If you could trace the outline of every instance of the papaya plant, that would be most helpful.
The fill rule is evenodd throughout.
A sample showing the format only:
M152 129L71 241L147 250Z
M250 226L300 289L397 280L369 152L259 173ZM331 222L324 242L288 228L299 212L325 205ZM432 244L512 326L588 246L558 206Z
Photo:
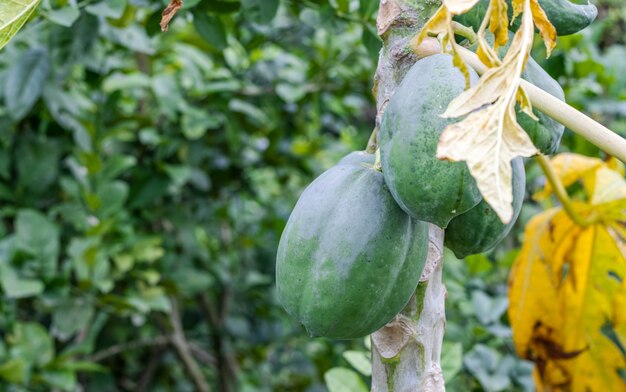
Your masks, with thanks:
M445 318L441 310L445 289L441 280L443 241L460 256L488 250L504 237L519 215L524 187L520 158L537 155L551 183L560 184L531 138L538 126L526 119L524 128L517 122L516 105L533 121L539 121L533 107L585 136L609 153L626 161L626 140L563 103L556 97L522 79L533 42L534 28L538 28L549 55L556 43L557 34L570 34L587 26L596 16L595 7L573 5L568 2L545 3L545 11L537 0L501 1L450 1L428 14L428 4L408 4L402 1L381 2L377 24L383 42L375 88L378 104L377 126L367 147L379 156L377 164L396 202L409 217L430 223L429 256L415 296L402 312L372 336L373 361L372 389L377 391L408 390L445 390L444 379L439 361ZM285 260L279 253L279 265L293 262L295 268L305 266L312 275L314 297L303 301L318 306L316 314L321 315L334 308L335 295L318 276L326 276L322 267L327 261L335 268L342 264L327 257L320 262L305 254ZM623 222L622 196L609 196L616 210L593 216L592 220L582 219L566 197L559 198L576 224L586 227L604 219ZM464 14L474 6L478 7L479 25L477 34L463 26L456 26L452 16ZM511 43L501 60L497 51L509 41L507 8L512 9L512 19L519 21ZM539 362L535 370L537 385L555 385L544 362ZM456 43L455 34L465 35L471 42L478 41L478 56ZM555 151L563 128L548 129L546 137L554 139L543 150ZM350 296L346 296L349 307L340 307L344 313L368 314L351 303ZM410 43L420 59L398 56ZM430 18L418 32L406 27L419 25L419 18L425 12ZM444 241L449 222L458 218L462 225L450 228L450 241ZM278 279L278 288L298 292ZM589 376L583 389L595 385L594 376ZM314 238L321 241L323 237L300 234L302 240ZM354 287L366 289L360 279L354 279ZM494 35L491 43L486 42L486 28ZM345 256L344 245L336 251L338 257ZM484 75L475 83L474 69ZM307 325L307 316L296 314L300 321ZM570 351L562 355L578 355L583 351ZM451 56L437 55L437 51L448 52ZM567 385L576 379L570 374ZM465 116L458 123L451 119ZM330 209L338 205L330 201ZM522 351L523 356L534 357Z
M558 0L387 0L282 2L270 0L172 2L164 11L160 2L95 2L43 2L40 15L0 60L0 124L9 131L0 137L0 288L7 299L0 304L0 380L16 390L146 389L205 390L318 390L324 380L330 392L367 390L369 380L374 391L409 390L510 390L514 388L548 390L621 390L625 385L624 331L626 186L622 162L626 156L625 140L564 103L563 88L529 56L537 30L550 54L558 37L585 29L597 15L595 6ZM487 253L527 221L522 249L501 256L511 267L508 314L513 335L506 325L505 277L499 275L499 291L477 277L494 266ZM7 2L0 12L0 47L31 17L37 3ZM605 160L566 153L548 159L571 134L563 126L589 139L591 147L607 152ZM276 300L311 334L339 340L309 339L282 317ZM292 198L312 174L324 171L302 193L283 229ZM367 56L379 58L374 78L375 116L366 98L374 66ZM526 183L540 182L539 169L548 180L529 203ZM453 341L444 342L446 296L455 322L448 331ZM459 341L473 332L477 341L468 351ZM374 126L366 148L361 131ZM501 353L487 344L496 336ZM276 297L272 288L275 255ZM526 211L529 204L547 211ZM279 34L267 27L275 21ZM378 6L376 29L372 16Z

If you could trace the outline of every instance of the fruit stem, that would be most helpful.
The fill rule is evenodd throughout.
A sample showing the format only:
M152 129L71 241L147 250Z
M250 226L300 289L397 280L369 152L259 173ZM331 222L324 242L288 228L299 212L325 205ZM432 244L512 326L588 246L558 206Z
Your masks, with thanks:
M591 216L587 218L583 218L575 209L571 200L563 184L557 175L549 159L544 154L538 154L536 158L549 183L550 183L556 196L560 202L563 208L573 222L582 227L587 227L595 223L596 219Z
M366 152L370 153L374 153L376 152L378 148L377 141L378 136L377 135L378 131L378 127L375 127L372 132L369 138L366 149Z
M374 169L380 171L382 171L381 166L381 159L380 148L377 148L375 152L375 156Z
M470 45L474 45L475 44L477 40L477 36L473 29L455 21L453 21L453 26L454 32L455 34L465 38L468 40Z

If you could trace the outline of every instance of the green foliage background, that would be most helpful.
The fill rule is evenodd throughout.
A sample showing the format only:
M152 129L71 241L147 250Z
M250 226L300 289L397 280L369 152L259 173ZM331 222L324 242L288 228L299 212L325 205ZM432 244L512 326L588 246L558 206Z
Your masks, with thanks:
M0 349L0 390L15 391L192 391L203 378L213 390L359 391L368 384L367 342L313 339L281 309L274 296L274 256L280 234L298 194L315 176L351 150L364 148L376 115L370 90L380 44L374 30L377 0L228 0L188 0L166 34L157 27L165 3L149 0L49 1L40 4L38 13L0 54ZM506 280L525 222L543 206L528 202L512 235L493 252L459 261L447 254L448 324L443 363L450 390L532 390L531 364L516 359L506 318ZM581 34L559 38L559 47L543 65L564 86L569 102L626 136L626 7L618 0L600 0L600 20ZM599 156L595 147L568 132L561 149ZM539 169L529 161L528 195L543 184ZM543 59L539 43L536 58Z

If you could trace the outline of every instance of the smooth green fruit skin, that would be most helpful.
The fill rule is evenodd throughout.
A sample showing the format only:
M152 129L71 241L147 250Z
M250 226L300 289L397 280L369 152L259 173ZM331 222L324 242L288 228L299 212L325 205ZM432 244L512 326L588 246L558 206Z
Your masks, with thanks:
M410 218L398 207L385 185L381 173L371 167L375 159L371 155L367 157L350 156L318 177L301 195L288 221L280 240L277 256L276 275L278 299L289 313L300 321L311 335L340 339L349 339L363 337L377 330L393 319L405 306L416 289L426 259L428 246L428 224Z
M517 158L512 161L513 179L513 206L514 214L512 220L507 224L503 224L495 212L486 201L482 201L476 206L465 213L452 219L445 231L444 240L445 246L452 250L458 258L463 258L469 255L485 252L491 249L507 236L519 216L525 195L525 172L522 158Z
M380 146L382 169L385 181L396 201L404 211L416 219L433 223L443 228L447 226L450 219L470 209L480 202L481 196L465 162L452 162L436 159L437 144L441 134L447 125L458 121L458 119L446 119L441 117L451 100L464 91L465 80L461 72L453 66L452 57L444 54L437 54L417 61L408 72L387 105L380 127ZM476 83L477 75L470 69L472 83Z
M564 126L552 118L533 108L533 113L538 117L539 121L535 121L529 116L521 111L517 111L518 122L527 133L536 147L544 154L554 154L558 149L564 130ZM557 81L552 78L534 59L529 58L526 68L522 75L524 79L562 101L565 101L564 91Z
M573 34L587 27L594 21L597 16L597 9L595 5L591 4L575 4L567 0L539 0L539 3L545 12L548 18L555 28L558 36L563 36ZM489 4L489 0L482 0L466 13L455 17L455 20L477 31L483 19ZM516 31L519 28L520 18L516 18L510 30ZM512 18L512 12L511 1L507 0L509 18Z

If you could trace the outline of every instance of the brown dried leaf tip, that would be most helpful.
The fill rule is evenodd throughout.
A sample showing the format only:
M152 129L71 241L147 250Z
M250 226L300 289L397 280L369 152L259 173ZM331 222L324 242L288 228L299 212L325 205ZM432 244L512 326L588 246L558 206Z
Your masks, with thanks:
M171 0L168 6L163 10L160 25L162 31L165 32L168 30L168 24L178 11L183 5L182 0Z

